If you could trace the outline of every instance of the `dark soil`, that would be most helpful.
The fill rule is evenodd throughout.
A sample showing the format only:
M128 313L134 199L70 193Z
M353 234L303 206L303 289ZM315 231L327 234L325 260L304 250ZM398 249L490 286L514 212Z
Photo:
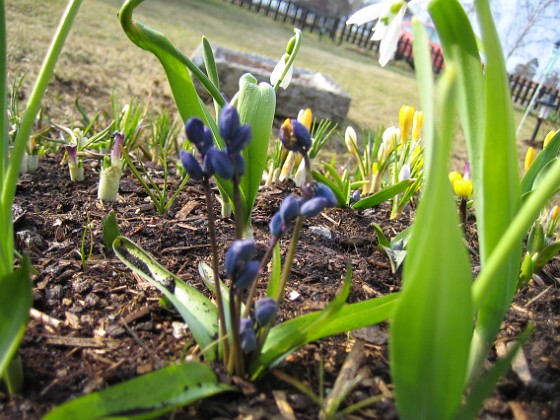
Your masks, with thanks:
M32 317L21 346L26 386L23 395L11 399L0 389L0 419L35 419L71 398L95 391L185 358L195 349L187 331L173 334L182 318L160 307L158 291L133 274L110 252L104 249L101 239L101 219L113 209L117 215L121 232L154 254L163 265L190 283L205 291L197 272L198 261L209 261L206 212L201 187L190 183L167 215L158 215L140 184L127 175L122 182L117 203L101 203L97 198L97 176L91 164L87 163L86 182L71 183L66 168L59 165L60 156L43 157L39 173L23 176L19 183L14 211L18 249L30 253L37 274L34 278L34 308L61 323L56 325L36 316ZM366 212L331 209L305 223L287 293L297 292L299 297L285 300L281 309L281 320L324 307L333 299L342 283L347 258L353 263L354 277L349 302L355 302L384 295L399 290L399 274L393 276L387 257L377 249L371 222L380 223L387 234L393 236L411 223L412 209L396 221L389 221L389 208L383 206ZM540 275L542 282L532 282L517 295L497 342L497 353L531 321L537 325L524 350L530 376L512 371L502 380L480 414L484 418L547 419L560 418L560 317L559 262L555 259ZM348 404L376 395L385 396L381 401L355 413L353 418L396 418L388 362L386 323L351 335L343 335L307 345L278 366L279 370L301 381L318 393L320 360L324 364L326 390L331 388L348 353L357 339L365 341L364 379L344 402ZM258 383L243 386L243 392L218 395L175 413L175 418L287 418L292 410L296 418L318 418L319 407L307 397L273 375L269 374ZM268 221L291 186L286 184L261 190L253 217L255 238L262 254L268 243ZM218 217L218 239L222 250L234 239L234 225L231 219ZM89 222L93 235L93 252L83 267L80 253L84 228ZM311 226L323 226L333 234L329 240L312 232ZM287 408L280 409L282 400L287 402ZM215 209L219 215L219 203L215 200ZM86 252L91 242L86 238Z

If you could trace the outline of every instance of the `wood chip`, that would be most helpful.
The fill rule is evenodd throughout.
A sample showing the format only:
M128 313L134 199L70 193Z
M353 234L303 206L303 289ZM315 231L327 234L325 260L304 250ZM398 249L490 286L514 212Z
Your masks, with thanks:
M178 219L184 219L189 215L197 208L199 204L197 201L193 200L189 201L176 213L175 218Z
M59 328L62 324L63 322L33 308L31 308L29 313L31 318L46 325L48 325L55 328Z
M283 419L296 420L295 414L292 408L289 404L286 398L286 391L274 390L273 393L276 403Z
M98 338L74 337L58 336L52 335L54 336L46 336L46 343L50 345L56 345L72 347L89 348L116 348L118 345L117 341Z

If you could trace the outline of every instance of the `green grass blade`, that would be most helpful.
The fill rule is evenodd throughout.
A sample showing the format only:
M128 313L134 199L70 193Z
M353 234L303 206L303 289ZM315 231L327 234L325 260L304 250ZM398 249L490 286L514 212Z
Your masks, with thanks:
M29 314L32 303L30 273L31 265L28 258L24 257L22 265L19 269L0 278L0 377L2 376L15 353L24 334Z
M346 203L346 197L344 192L340 190L339 185L334 181L327 177L321 173L316 171L312 171L312 175L315 180L322 183L326 185L331 189L335 196L337 200L339 207L344 207Z
M431 154L426 183L413 226L403 276L403 292L396 309L391 326L391 341L390 350L392 375L395 387L395 396L400 416L404 419L451 419L461 401L467 369L469 345L472 330L471 285L471 270L459 223L456 206L447 175L448 161L454 126L455 74L453 66L448 64L441 80L441 96L440 128L433 139L425 138ZM415 42L423 42L427 46L427 38L423 29L414 31ZM427 47L421 53L428 55L429 51Z
M9 141L9 134L7 110L7 103L6 99L8 96L7 73L7 45L5 9L4 0L0 0L0 57L3 57L0 61L0 98L3 98L0 102L0 186L2 186L9 161L8 147ZM2 215L0 209L0 221L3 221Z
M216 306L204 295L193 287L186 284L176 276L158 263L153 256L125 237L118 236L113 243L113 249L115 253L129 268L156 287L174 305L189 327L196 341L202 350L205 357L210 360L214 360L215 352L214 340L218 333L218 314Z
M406 190L414 181L409 179L405 179L396 183L373 194L360 200L351 207L356 210L362 210L370 208L378 205L390 199Z
M202 363L192 362L177 365L173 365L97 392L73 400L57 408L45 416L44 420L56 420L79 419L83 420L104 418L135 419L149 419L158 417L173 410L219 393L229 391L236 391L234 387L218 382L215 374L210 367Z

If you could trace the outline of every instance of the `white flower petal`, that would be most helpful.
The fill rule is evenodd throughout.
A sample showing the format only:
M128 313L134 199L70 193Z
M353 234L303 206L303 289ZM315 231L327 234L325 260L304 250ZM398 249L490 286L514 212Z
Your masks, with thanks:
M286 63L289 57L289 56L286 52L278 62L272 72L270 78L271 85L274 87L281 77L286 67ZM284 87L286 79L288 79L288 75L289 73L289 79L287 83L289 84L291 77L291 73L289 70L281 85L284 89L288 86Z
M377 19L381 16L387 13L391 6L392 0L386 0L380 3L371 5L359 10L355 13L347 20L346 25L357 24L355 25L360 25Z
M381 66L385 66L389 60L393 58L394 55L397 48L397 44L400 36L401 26L402 20L406 11L406 3L392 20L387 28L385 35L380 44L380 51L379 62Z
M280 85L284 90L287 89L291 81L293 74L293 64L288 70L285 76Z

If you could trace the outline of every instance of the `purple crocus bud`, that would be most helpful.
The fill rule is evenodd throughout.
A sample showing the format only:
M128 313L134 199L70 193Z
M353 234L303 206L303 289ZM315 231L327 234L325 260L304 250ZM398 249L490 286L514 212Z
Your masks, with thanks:
M69 144L66 146L66 150L68 154L69 159L73 164L77 164L77 145L72 143L73 144Z
M291 194L284 198L282 202L278 213L279 213L284 223L286 223L292 220L299 214L300 204L300 200L294 195Z
M114 142L113 147L111 153L111 164L114 165L120 162L120 161L122 157L122 147L124 143L124 134L120 132L115 132L114 134L113 132Z
M260 262L256 260L251 261L247 262L242 270L235 279L233 279L236 288L240 290L244 290L250 287L256 279L259 272Z
M245 172L246 167L245 166L245 160L242 154L241 153L237 153L229 156L232 163L234 170L234 174L239 177L241 177Z
M231 179L234 174L234 166L229 156L223 151L215 147L211 147L207 152L204 158L203 164L205 172L209 175L216 173L223 179Z
M219 130L222 137L227 144L233 139L237 132L240 127L240 120L238 112L236 108L230 104L226 104L222 109L220 113L219 122Z
M180 150L180 157L181 163L186 172L190 175L191 179L197 181L202 179L204 174L202 168L197 160L192 153L190 153L184 150Z
M335 195L331 189L330 187L323 183L318 182L315 187L314 194L315 192L315 197L322 197L326 199L328 204L327 203L327 207L334 207L338 205L338 201Z
M250 142L252 137L252 133L251 128L247 123L239 128L235 134L227 140L225 140L227 146L227 150L230 155L240 152L248 146Z
M269 223L269 228L270 232L273 237L278 238L284 233L286 229L286 225L284 221L282 219L280 212L278 212L274 214Z
M203 122L198 118L195 117L188 120L185 126L186 135L189 141L194 144L200 154L204 156L207 152L214 144L212 134L209 128L205 126Z
M254 240L249 239L244 240L237 240L232 244L226 253L225 260L225 268L228 275L232 280L236 278L247 263L253 258L256 249Z
M299 150L307 152L310 148L312 144L310 134L307 128L301 123L297 120L293 119L291 120L292 126L293 134L296 139Z
M411 175L411 169L409 164L404 164L401 168L401 169L398 176L398 180L401 181L410 179Z
M275 300L269 297L268 297L257 300L255 303L255 317L258 324L262 326L265 326L272 322L276 316L279 308Z
M301 206L300 210L300 214L305 217L312 217L318 214L328 206L328 202L326 198L322 197L315 197L308 200Z
M240 328L239 330L242 350L246 353L249 353L257 349L257 341L255 332L253 328L253 323L251 319L247 318L242 318L240 321Z

